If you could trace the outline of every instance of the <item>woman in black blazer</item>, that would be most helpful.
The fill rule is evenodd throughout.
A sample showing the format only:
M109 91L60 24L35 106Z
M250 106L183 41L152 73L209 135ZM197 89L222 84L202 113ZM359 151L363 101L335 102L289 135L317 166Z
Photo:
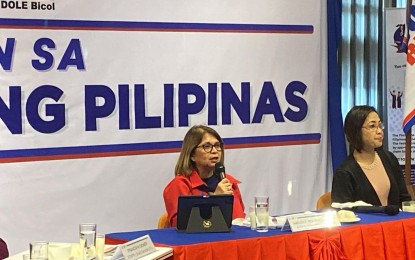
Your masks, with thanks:
M382 149L383 135L384 126L380 119L378 114L374 108L370 106L354 106L348 113L345 120L344 129L347 139L353 148L350 154L334 173L332 185L332 201L341 203L348 202L354 202L360 200L377 206L396 205L400 206L403 201L411 200L405 185L401 168L397 159L391 152Z

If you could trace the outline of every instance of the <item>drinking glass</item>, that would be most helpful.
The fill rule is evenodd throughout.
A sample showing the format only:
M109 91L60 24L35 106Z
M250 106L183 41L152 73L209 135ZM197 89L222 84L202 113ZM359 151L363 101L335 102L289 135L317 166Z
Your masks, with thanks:
M48 247L49 243L45 241L34 241L30 243L30 250L29 248L30 254L30 259L37 260L47 260L48 258Z
M259 232L268 232L269 220L269 197L267 196L255 196L255 204L256 224L256 231Z
M249 208L249 212L250 224L251 230L256 230L256 221L255 206L250 206Z
M87 260L94 259L95 259L96 253L95 247L96 245L96 231L97 225L93 223L82 223L84 224L79 224L79 228L80 246L81 259Z
M96 237L96 252L97 260L103 260L104 256L105 239L105 235L103 234L97 234Z

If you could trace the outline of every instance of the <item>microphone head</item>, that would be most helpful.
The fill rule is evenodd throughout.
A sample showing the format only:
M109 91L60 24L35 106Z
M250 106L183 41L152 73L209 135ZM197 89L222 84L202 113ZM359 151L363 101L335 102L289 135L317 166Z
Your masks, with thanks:
M224 171L224 166L221 162L217 162L215 165L215 167L214 171L217 172Z
M220 162L219 162L215 164L214 174L218 175L221 178L219 179L224 179L225 177L225 169L224 165Z
M386 206L356 206L351 208L352 211L362 213L381 213L389 215L395 215L399 213L399 206L395 205L388 205Z
M388 205L384 207L384 210L385 214L390 215L397 215L399 212L399 206L397 205Z

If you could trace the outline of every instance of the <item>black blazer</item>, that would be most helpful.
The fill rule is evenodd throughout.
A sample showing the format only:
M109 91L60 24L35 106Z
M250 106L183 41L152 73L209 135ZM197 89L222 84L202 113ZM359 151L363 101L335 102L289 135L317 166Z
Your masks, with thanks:
M376 192L361 168L355 159L352 154L347 157L335 172L333 176L332 187L332 201L341 203L350 202L354 202L360 200L373 205L380 206L381 204ZM409 201L411 198L407 190L404 180L401 168L397 159L391 152L379 148L377 151L380 158L383 164L390 181L390 189L388 197L388 205L397 205L401 206L402 201Z

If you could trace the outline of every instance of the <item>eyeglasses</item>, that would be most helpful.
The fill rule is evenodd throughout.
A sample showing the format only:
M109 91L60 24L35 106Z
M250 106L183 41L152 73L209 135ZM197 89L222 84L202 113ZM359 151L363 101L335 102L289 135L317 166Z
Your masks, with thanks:
M216 150L217 151L222 151L223 147L223 143L218 142L218 143L213 144L213 145L209 143L203 144L195 147L202 147L205 152L207 153L211 153L213 149L213 146Z
M374 132L378 130L379 129L384 130L385 127L383 123L382 122L378 124L375 124L373 123L368 125L365 127L361 127L367 129L372 132Z

